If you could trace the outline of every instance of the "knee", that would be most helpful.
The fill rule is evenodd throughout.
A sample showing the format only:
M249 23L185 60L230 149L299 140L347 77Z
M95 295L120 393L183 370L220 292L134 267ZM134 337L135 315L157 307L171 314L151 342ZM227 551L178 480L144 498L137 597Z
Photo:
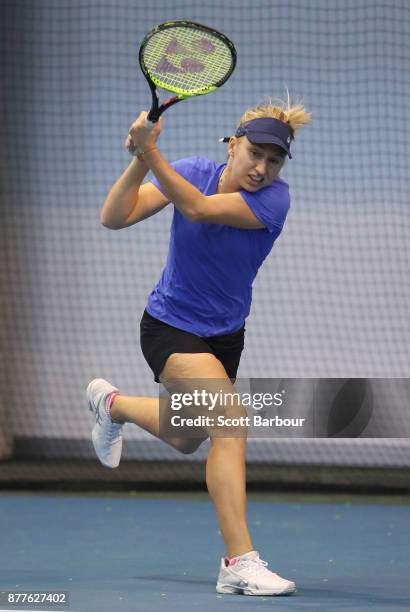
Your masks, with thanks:
M193 439L185 438L181 438L174 442L173 446L177 450L183 454L187 455L195 452L204 441L207 438L197 438Z
M211 447L231 453L238 453L236 452L245 453L246 451L247 441L246 436L239 435L232 437L222 437L219 435L215 436L211 435L210 437Z

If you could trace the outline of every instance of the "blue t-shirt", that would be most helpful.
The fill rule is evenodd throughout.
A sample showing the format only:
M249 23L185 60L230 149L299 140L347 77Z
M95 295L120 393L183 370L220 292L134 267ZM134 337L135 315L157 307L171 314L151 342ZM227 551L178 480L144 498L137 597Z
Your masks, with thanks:
M277 177L271 185L256 192L240 191L242 196L255 215L266 227L261 229L242 229L220 224L201 222L190 222L175 208L172 222L168 257L161 278L149 296L147 310L152 316L177 328L205 337L233 333L241 328L250 310L252 294L252 284L260 266L272 248L283 227L290 204L288 183ZM205 195L215 195L220 176L226 164L218 165L205 157L193 157L173 162L172 167ZM163 192L158 181L153 178L152 183Z

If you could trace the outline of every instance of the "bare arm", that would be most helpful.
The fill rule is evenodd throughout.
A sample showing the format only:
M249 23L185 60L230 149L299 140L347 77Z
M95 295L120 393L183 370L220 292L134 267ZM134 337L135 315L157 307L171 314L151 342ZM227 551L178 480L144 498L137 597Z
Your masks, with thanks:
M191 222L206 222L223 224L244 229L260 229L265 227L261 221L257 218L239 193L218 194L207 197L177 173L163 157L159 150L156 148L149 151L144 157L170 201L174 203L175 207Z
M109 192L101 211L100 218L102 224L111 229L120 229L131 225L151 216L166 206L170 201L152 183L148 183L141 185L148 171L148 167L144 162L134 158L124 172L115 183Z
M172 201L176 208L191 222L206 222L223 224L244 229L260 229L265 227L252 211L239 193L218 194L211 196L206 196L174 170L157 148L156 143L160 130L146 123L147 112L143 112L133 124L130 129L129 134L132 143L142 152L143 161L147 168L151 169L165 194L164 201ZM156 189L152 184L151 189ZM162 124L160 119L160 128Z
M124 172L117 180L109 191L100 214L101 223L111 229L119 229L127 227L151 216L166 206L170 201L151 183L142 184L145 177L150 169L143 159L135 157ZM156 140L161 130L163 121L159 121L150 131L150 135ZM128 135L124 146L129 150L132 143L131 137Z

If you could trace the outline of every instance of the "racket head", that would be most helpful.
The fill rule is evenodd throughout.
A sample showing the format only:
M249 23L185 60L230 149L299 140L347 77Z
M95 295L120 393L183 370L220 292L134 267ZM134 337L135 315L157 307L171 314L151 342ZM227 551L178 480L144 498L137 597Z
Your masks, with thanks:
M218 31L198 23L184 20L164 22L157 26L147 34L141 44L139 54L139 61L141 69L151 87L151 91L157 87L173 93L177 95L177 100L210 93L220 87L228 80L236 66L236 51L234 45L225 35Z

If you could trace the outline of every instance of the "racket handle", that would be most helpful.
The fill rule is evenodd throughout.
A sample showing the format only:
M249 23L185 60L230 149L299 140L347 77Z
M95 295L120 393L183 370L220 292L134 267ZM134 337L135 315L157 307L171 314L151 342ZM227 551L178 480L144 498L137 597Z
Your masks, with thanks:
M152 109L148 114L146 122L147 128L151 123L151 126L157 122L159 118L160 115L154 111Z

